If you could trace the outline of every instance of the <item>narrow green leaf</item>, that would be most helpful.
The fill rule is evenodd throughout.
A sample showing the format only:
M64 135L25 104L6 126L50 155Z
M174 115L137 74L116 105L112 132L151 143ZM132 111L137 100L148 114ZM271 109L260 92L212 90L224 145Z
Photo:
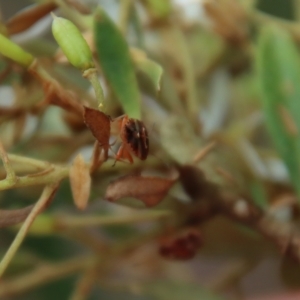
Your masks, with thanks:
M292 182L296 191L300 196L300 139L299 135L300 127L300 68L299 55L295 46L290 36L286 32L279 28L270 26L263 29L260 36L258 44L257 63L258 74L264 113L268 129L276 148L287 167Z
M127 43L116 26L102 9L98 9L95 15L94 33L95 43L100 63L104 74L121 104L126 114L133 118L141 119L141 111L140 96L138 88L137 80L135 75L134 66L132 61Z
M32 55L25 51L23 49L13 42L6 37L1 34L0 35L0 52L3 56L7 57L20 64L26 67L29 67L32 62L34 58Z
M162 68L159 64L152 60L148 58L146 54L143 51L135 49L131 49L131 54L136 68L143 73L150 79L154 86L157 91L161 90L160 89L161 78L163 73L163 69Z
M145 60L140 61L136 64L138 69L147 75L154 85L156 90L159 91L160 89L160 84L163 71L162 67L157 63L149 59L145 59Z

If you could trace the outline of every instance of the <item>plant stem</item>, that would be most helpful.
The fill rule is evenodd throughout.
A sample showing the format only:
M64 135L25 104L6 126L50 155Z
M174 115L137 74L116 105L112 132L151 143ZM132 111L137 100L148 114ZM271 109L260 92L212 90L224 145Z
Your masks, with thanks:
M194 127L197 128L198 124L198 113L200 110L200 105L197 94L195 78L195 72L189 49L187 43L186 38L181 29L176 26L173 27L174 41L176 42L177 46L180 50L181 56L182 71L183 71L187 95L186 104L187 112L190 119Z
M120 4L120 10L119 23L119 27L123 35L125 36L127 31L128 26L128 22L131 11L132 5L132 0L122 0Z
M18 179L15 173L15 172L12 167L7 154L2 143L1 144L1 140L0 143L0 156L3 162L4 167L6 172L6 178L5 180L11 184L12 184L16 183Z
M83 77L88 79L91 83L94 89L96 97L99 103L99 109L102 110L104 109L104 104L105 100L103 90L100 83L98 78L98 74L96 68L92 68L85 70L83 73Z
M87 268L97 260L93 257L88 256L86 257L76 257L63 262L57 263L52 263L48 265L43 265L30 272L12 279L6 280L0 282L0 298L2 299L9 296L18 295L22 294L27 291L33 288L52 281L57 280L66 276Z
M49 169L49 172L42 172L35 174L24 176L18 177L18 181L14 183L7 179L0 181L0 191L3 190L9 189L13 187L15 188L28 186L35 185L39 185L48 184L59 181L64 178L68 176L69 172L69 168L67 167L53 167L53 169Z
M60 225L69 227L74 228L92 226L118 225L130 224L137 223L153 221L160 219L167 218L173 215L173 211L158 211L152 210L154 211L143 212L145 213L134 214L127 216L92 216L94 215L88 216L77 217L69 216L64 216L58 221Z
M70 298L72 300L83 300L87 299L92 290L93 286L97 279L98 275L96 268L93 265L93 267L85 271L77 283L72 295Z
M28 216L17 234L13 242L7 251L0 263L0 278L1 278L9 264L13 258L25 237L31 225L35 219L38 214L44 209L46 205L53 197L58 187L58 183L54 183L56 184L49 185L45 187L41 195L39 200L38 200Z
M38 169L46 169L50 167L52 165L48 162L47 162L40 160L27 157L12 154L8 154L8 157L10 161L15 163L22 164L30 165Z

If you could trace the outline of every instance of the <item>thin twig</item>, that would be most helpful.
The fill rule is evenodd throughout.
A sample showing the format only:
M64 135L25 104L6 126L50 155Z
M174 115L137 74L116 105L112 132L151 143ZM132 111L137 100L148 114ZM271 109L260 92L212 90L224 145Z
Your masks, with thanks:
M139 223L152 221L156 221L160 219L167 218L175 214L171 211L157 211L153 210L153 211L144 212L142 213L125 216L96 216L92 215L88 216L64 216L58 219L59 226L65 226L73 228L77 228L91 226L119 225Z
M99 102L99 109L102 110L105 108L105 99L102 87L99 81L98 76L97 70L95 68L91 68L84 71L82 76L90 81L92 86L94 89L97 101Z
M120 3L120 10L119 23L119 27L123 35L125 36L127 32L128 26L128 22L132 6L132 0L122 0Z
M0 298L2 299L10 296L22 294L25 292L43 284L56 280L90 267L96 260L95 257L88 256L84 257L76 257L63 262L57 263L53 263L41 266L23 275L18 276L11 279L0 281Z
M70 298L72 300L83 300L88 299L88 297L92 289L95 282L96 282L98 273L96 269L93 265L93 267L87 270L86 271L82 276L77 283L72 295Z
M216 141L212 141L212 142L205 146L204 148L200 149L200 151L194 156L193 161L196 165L198 163L202 160L203 160L206 155L212 151L212 150L216 145L217 144Z
M3 164L7 174L6 175L6 180L10 182L12 184L16 183L16 182L18 179L11 164L7 154L1 141L0 142L0 155L3 162Z
M186 38L180 28L174 25L173 30L175 39L177 46L180 51L181 55L180 55L182 67L182 71L184 75L184 81L186 88L187 97L186 102L187 112L192 124L194 125L198 124L198 113L200 109L200 104L198 100L196 85L195 78L194 74L195 74L194 66L191 57L187 43Z
M15 183L13 183L6 179L1 181L0 182L0 191L3 190L9 189L13 187L15 188L35 185L39 185L48 184L57 181L59 181L69 175L69 168L67 167L54 167L53 171L48 173L42 174L41 175L37 177L31 176L24 176L18 177L18 181Z
M38 214L44 209L47 204L53 197L58 187L58 183L57 183L46 186L43 191L43 192L28 216L17 234L13 242L3 258L0 263L0 279L19 248L27 233L31 225L35 219Z
M36 168L40 170L47 169L51 164L48 162L32 158L22 156L13 154L8 154L8 157L11 162L20 164L29 165Z

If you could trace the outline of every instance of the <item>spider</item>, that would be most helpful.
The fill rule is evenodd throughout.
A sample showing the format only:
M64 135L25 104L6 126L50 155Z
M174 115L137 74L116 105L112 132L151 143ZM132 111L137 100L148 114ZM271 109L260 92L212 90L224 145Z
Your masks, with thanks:
M119 122L120 137L122 141L122 143L117 153L115 162L120 161L123 159L127 159L132 165L133 159L132 154L142 160L144 160L147 158L149 150L149 142L148 133L146 128L143 122L137 119L130 118L126 115L119 117L114 120Z

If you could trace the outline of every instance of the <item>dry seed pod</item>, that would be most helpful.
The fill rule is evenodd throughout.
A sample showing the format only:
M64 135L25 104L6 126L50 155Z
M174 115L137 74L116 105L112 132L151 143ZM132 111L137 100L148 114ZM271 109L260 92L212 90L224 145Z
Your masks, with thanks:
M89 168L85 162L81 154L80 154L76 156L70 169L70 180L71 188L75 204L78 209L83 210L86 208L88 201L90 193L91 181L90 173L89 172Z

